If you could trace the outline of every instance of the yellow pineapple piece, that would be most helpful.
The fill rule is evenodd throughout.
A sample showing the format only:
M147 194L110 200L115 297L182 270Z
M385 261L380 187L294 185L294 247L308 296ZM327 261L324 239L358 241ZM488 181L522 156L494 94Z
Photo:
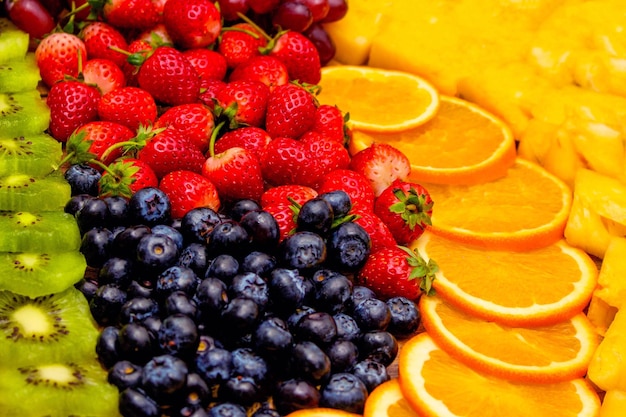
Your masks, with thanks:
M564 234L567 243L597 257L602 258L612 236L608 232L601 216L590 207L585 201L574 196Z
M612 237L605 253L598 277L598 288L594 295L606 302L607 304L616 308L621 308L626 302L626 238L620 237Z
M626 409L626 391L614 389L606 392L604 396L600 410L599 417L623 417Z
M594 293L587 309L587 316L599 335L604 337L613 320L618 309L608 304Z
M613 321L606 332L605 336L594 353L589 365L587 376L596 386L605 391L616 390L621 390L626 391L626 309L622 309L617 312Z

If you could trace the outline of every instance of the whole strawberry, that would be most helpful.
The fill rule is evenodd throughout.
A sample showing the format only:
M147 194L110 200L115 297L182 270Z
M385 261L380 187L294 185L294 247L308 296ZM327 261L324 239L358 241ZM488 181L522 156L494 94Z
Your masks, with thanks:
M157 187L159 182L157 176L150 166L146 163L133 158L125 158L117 160L108 166L99 181L100 195L105 196L114 195L129 198L137 191L142 188L149 187Z
M224 56L217 52L206 48L194 48L182 52L185 57L196 70L202 86L204 81L213 80L219 80L221 81L225 79L228 67Z
M82 72L83 79L87 84L94 85L97 87L101 94L105 94L117 88L125 86L126 82L123 71L111 60L102 58L95 58L89 60L84 64Z
M254 56L262 55L259 48L267 46L267 40L266 35L256 27L248 23L237 23L224 29L220 37L217 50L226 60L228 67L232 69L245 62Z
M200 92L200 81L197 73L195 69L184 56L181 52L172 47L166 46L161 46L156 48L141 65L138 76L138 80L139 86L149 92L154 98L158 102L169 105L177 105L197 102Z
M222 135L215 143L215 154L220 153L232 147L241 147L247 149L260 158L262 152L265 147L272 139L264 129L253 126L243 126L227 132Z
M137 130L140 125L150 125L157 119L157 106L152 96L146 91L140 88L131 86L125 87L117 88L102 96L97 107L98 116L102 120L114 121L122 124L133 130Z
M405 245L415 240L421 236L427 226L431 225L431 218L433 207L433 202L429 193L423 186L419 184L396 180L376 198L374 206L374 212L386 223L398 244Z
M432 294L432 283L438 268L433 260L426 261L416 252L401 246L395 247L386 247L371 253L362 269L357 275L356 281L361 285L367 286L375 292L379 298L385 300L393 297L400 296L415 300L419 298L422 293Z
M215 42L219 35L222 27L220 12L211 0L168 0L165 5L163 12L163 21L168 32L174 41L176 45L183 49L198 48L203 48L208 46Z
M170 200L171 206L171 214L173 218L182 218L189 211L194 208L201 207L208 207L216 211L220 208L221 205L217 189L213 183L206 177L198 173L185 170L177 170L166 174L161 180L159 184L159 188L166 193Z
M267 55L258 55L251 58L235 67L229 77L229 81L248 80L260 81L269 87L270 93L275 87L289 83L289 74L287 68L284 63L277 58Z
M291 83L278 86L270 93L267 104L266 123L266 129L271 137L287 137L297 139L313 126L315 113L317 108L317 103L315 97L311 92L299 85Z
M98 115L97 108L100 98L100 93L96 87L91 86L79 81L69 80L59 82L53 85L50 89L47 99L47 103L50 109L50 122L49 129L52 136L58 140L64 142L76 129L85 124L96 119Z
M137 154L137 159L147 163L154 171L159 178L163 177L168 173L177 170L186 170L201 173L205 158L203 153L183 134L173 129L165 129L160 131L150 138Z
M269 90L268 86L258 81L252 81L243 80L229 82L217 93L215 111L217 116L228 120L230 130L242 125L261 127L264 124L268 102Z
M105 155L105 153L109 148L118 143L129 141L135 136L135 132L126 126L115 122L98 120L84 124L75 131L74 135L84 134L82 140L91 143L88 151L92 154L105 165L111 164L114 160L120 157L122 153L121 149L115 149Z
M206 106L201 103L191 103L171 107L167 110L159 117L154 125L155 128L169 128L177 130L183 134L203 152L208 150L210 138L214 127L214 121L212 112Z
M290 79L309 84L318 84L321 79L321 64L319 54L314 44L304 34L290 30L279 33L274 43L270 42L266 47L265 52L272 56L276 57L284 63L288 70Z
M84 42L77 36L69 33L61 32L55 32L43 38L35 50L35 58L43 81L48 87L52 87L55 83L62 80L67 76L77 78L80 70L79 63L87 61L87 52Z
M375 143L367 148L360 151L353 155L350 165L351 169L365 176L369 181L376 197L378 196L397 179L403 180L407 179L411 171L411 165L407 156L399 150L391 145L384 143Z
M232 201L243 199L259 200L264 188L263 178L260 165L257 157L252 152L240 147L234 147L217 154L213 153L206 159L202 168L202 174L212 182L216 187L220 196L223 200Z
M99 58L106 59L113 61L121 69L126 61L126 54L120 51L128 51L128 44L121 32L112 26L104 22L91 22L82 28L78 36L83 40L89 59Z
M149 29L158 23L161 18L153 0L106 0L102 9L102 16L106 22L115 27L127 29L142 30Z

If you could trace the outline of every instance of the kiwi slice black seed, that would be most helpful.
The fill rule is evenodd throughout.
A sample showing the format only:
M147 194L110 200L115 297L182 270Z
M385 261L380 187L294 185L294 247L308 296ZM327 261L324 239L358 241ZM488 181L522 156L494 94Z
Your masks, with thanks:
M51 136L46 134L42 134L27 136L20 135L12 136L3 136L0 131L0 176L4 176L16 173L23 173L35 176L44 176L50 173L58 167L58 163L62 160L63 154L62 144Z
M95 349L99 332L90 314L88 302L79 290L71 287L59 293L32 298L6 291L0 291L0 353L0 368L8 366L19 366L40 363L47 361L78 361L97 360Z
M27 33L21 30L7 18L0 18L0 62L2 63L14 60L19 60L23 59L28 49L29 43L29 37Z
M23 60L15 60L0 64L0 92L19 92L32 90L36 89L41 78L39 70L34 57L34 53L28 53Z
M71 187L61 174L54 173L44 177L38 177L20 173L9 175L4 177L0 177L0 211L63 211L65 205L71 197Z
M40 134L44 132L48 127L50 119L50 111L48 107L37 90L14 93L0 93L0 131L4 135L17 135Z
M0 370L0 415L4 416L35 417L66 417L70 416L93 417L116 417L120 415L118 409L118 400L119 396L117 388L107 382L107 373L96 360L80 362L61 362L49 361L42 357L38 362L26 365L8 367Z
M81 241L80 233L75 219L72 215L59 211L34 212L20 211L0 211L0 252L51 252L79 250Z
M0 290L6 290L30 297L37 297L63 291L78 282L83 278L87 266L84 255L77 251L63 252L38 253L28 252L0 252Z

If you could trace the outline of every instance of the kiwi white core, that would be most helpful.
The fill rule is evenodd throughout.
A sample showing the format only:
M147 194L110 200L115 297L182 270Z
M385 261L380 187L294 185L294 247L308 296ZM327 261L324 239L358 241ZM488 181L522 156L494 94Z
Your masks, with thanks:
M43 365L37 367L40 379L46 381L55 382L58 384L69 385L78 381L75 375L75 371L71 368L62 364L50 364L48 365Z
M22 333L28 338L36 339L40 336L44 337L53 331L49 317L41 309L31 305L25 305L15 310L12 314L14 321L18 323L22 330Z

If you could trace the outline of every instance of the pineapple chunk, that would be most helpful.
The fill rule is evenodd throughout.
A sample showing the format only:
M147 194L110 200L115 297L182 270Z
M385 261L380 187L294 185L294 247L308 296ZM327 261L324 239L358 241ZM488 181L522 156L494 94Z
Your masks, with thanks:
M621 308L626 302L626 238L620 237L612 237L605 253L598 277L598 288L595 292L595 295L604 301L609 305L616 308Z
M613 321L606 332L605 336L594 353L589 365L587 376L596 386L605 391L616 390L621 390L626 391L626 309L622 309L617 312Z
M571 245L599 258L603 258L610 241L611 235L607 230L602 217L585 201L578 194L574 188L574 195L567 223L564 232L565 240Z
M623 417L626 409L626 391L620 390L610 390L605 393L601 407L599 417Z
M597 333L601 336L604 337L618 310L617 308L613 307L608 304L594 293L589 304L587 311L587 316L589 320L596 329Z

